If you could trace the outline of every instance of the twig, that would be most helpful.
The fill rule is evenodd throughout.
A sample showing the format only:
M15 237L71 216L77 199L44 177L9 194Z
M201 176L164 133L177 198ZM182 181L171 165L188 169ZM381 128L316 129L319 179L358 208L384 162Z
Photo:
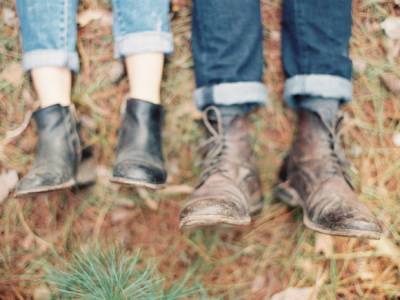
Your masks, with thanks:
M16 202L17 212L17 213L22 225L29 235L35 240L42 246L44 247L44 249L52 248L53 247L52 244L43 239L35 234L26 222L22 212L22 210L19 202Z

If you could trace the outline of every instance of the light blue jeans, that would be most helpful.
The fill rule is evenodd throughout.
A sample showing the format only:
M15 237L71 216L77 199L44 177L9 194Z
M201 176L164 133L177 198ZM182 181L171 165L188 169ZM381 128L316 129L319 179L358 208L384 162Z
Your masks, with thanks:
M78 6L78 0L17 0L17 7L22 35L23 55L23 66L26 71L39 67L66 67L75 72L79 70L79 58L76 50L77 26L76 18ZM122 58L132 54L154 52L169 53L173 52L173 40L169 24L169 0L113 0L113 28L115 43L115 58Z

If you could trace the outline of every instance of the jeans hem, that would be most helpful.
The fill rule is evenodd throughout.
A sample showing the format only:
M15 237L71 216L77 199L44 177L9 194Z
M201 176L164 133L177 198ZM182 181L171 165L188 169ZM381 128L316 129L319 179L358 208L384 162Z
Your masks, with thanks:
M129 55L141 53L158 52L169 54L173 52L173 37L171 33L167 32L155 32L150 31L146 32L142 32L132 33L117 38L115 44L114 50L115 58L120 58L125 57Z
M55 49L43 49L39 50L35 50L26 52L23 55L23 66L24 70L29 71L32 69L42 67L66 67L71 70L75 72L79 72L79 57L77 52L69 52L65 50Z
M285 101L289 107L296 109L297 105L296 100L296 96L306 96L324 98L332 98L337 99L342 103L350 102L352 98L352 84L351 80L339 76L320 74L312 74L310 75L296 75L286 80L284 94Z
M268 93L265 84L258 82L235 82L233 83L225 83L197 88L194 93L193 98L196 105L199 110L203 110L207 105L223 105L246 104L252 104L265 105L268 101Z

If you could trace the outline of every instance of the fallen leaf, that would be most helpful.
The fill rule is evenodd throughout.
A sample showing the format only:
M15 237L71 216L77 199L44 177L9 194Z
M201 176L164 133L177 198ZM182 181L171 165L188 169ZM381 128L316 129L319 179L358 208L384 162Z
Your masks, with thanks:
M384 45L385 49L387 53L386 55L388 60L390 63L394 63L399 55L400 55L400 40L394 39L388 39Z
M10 63L12 64L7 65L5 69L1 72L0 76L0 80L4 80L16 87L21 85L23 81L23 75L24 73L21 64L16 62Z
M15 11L9 8L4 8L2 12L2 14L3 20L5 25L12 27L16 26L18 22L18 19L16 15Z
M251 291L252 293L256 293L262 289L264 287L265 283L265 277L260 275L257 275L254 279L251 287Z
M383 237L379 240L371 240L369 241L370 245L374 247L380 256L384 256L389 258L396 264L400 267L400 248L392 241L388 238L387 237Z
M51 293L48 287L44 285L43 285L36 288L35 289L33 293L33 299L36 300L50 300L51 298Z
M114 209L111 213L111 222L114 224L122 222L128 219L132 216L132 210L130 210L122 208L116 208L118 209Z
M12 189L13 190L16 185L18 181L18 175L16 171L14 170L8 170L10 171L2 172L0 175L0 183L1 181L0 190L0 203L2 203L8 196Z
M381 23L381 27L384 31L387 36L392 39L400 39L400 17L388 17Z
M315 292L315 288L313 287L297 288L290 287L285 290L276 294L274 294L271 298L271 300L317 300L317 296Z
M366 260L360 260L358 263L357 273L359 277L363 280L373 280L376 276L376 274L370 270L369 265Z
M160 195L166 195L183 194L188 194L192 193L194 189L191 186L187 185L170 185L161 190L159 192Z
M102 9L88 9L78 14L78 19L77 17L78 24L82 27L84 27L90 23L94 21L98 21L102 26L111 26L112 24L112 14L110 11Z
M355 71L359 74L361 74L365 72L367 68L367 62L365 60L359 59L353 59L353 67Z
M108 73L110 81L113 83L117 83L118 82L123 78L125 74L125 70L124 66L122 62L118 60L114 61L113 61L110 68Z
M333 253L334 249L334 243L333 238L329 235L318 233L316 233L315 236L315 248L314 248L316 253L320 253L324 254L325 257L331 257Z
M394 133L392 138L393 140L394 145L398 147L400 147L400 133Z
M316 266L311 259L305 258L299 258L301 259L297 259L296 264L304 273L310 273L315 271Z
M383 83L389 91L396 95L400 94L400 78L395 75L391 73L383 73L380 77Z

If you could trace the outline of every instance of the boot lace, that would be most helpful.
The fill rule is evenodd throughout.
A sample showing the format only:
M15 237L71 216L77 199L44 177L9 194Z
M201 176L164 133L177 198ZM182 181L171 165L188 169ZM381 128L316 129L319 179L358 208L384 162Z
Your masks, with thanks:
M321 119L328 133L328 141L330 149L329 157L326 159L327 165L327 171L333 175L343 176L347 183L352 187L351 177L349 172L351 165L347 159L346 160L345 154L341 145L340 140L343 121L343 117L341 114L336 121L334 126L329 126L325 121Z
M203 170L200 176L200 185L212 175L218 173L228 178L228 163L239 164L244 163L234 160L231 156L230 158L228 152L230 141L224 133L224 130L222 124L221 112L215 106L210 106L205 111L203 115L203 122L211 136L200 145L200 151L204 156L199 165ZM211 123L208 115L213 112L216 119L216 126L214 127Z

